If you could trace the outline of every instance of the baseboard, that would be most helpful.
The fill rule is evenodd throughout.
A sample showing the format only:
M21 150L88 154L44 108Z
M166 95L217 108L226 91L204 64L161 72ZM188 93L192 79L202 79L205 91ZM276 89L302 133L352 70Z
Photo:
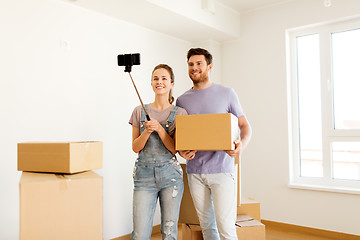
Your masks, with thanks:
M266 227L267 228L272 228L272 227L280 229L283 231L293 231L305 233L318 236L321 237L337 239L346 240L360 240L360 236L358 235L354 235L338 232L319 229L307 227L296 225L289 224L278 222L271 221L267 220L263 220L261 221Z
M261 220L261 221L266 227L267 228L275 228L280 229L283 231L292 231L305 233L321 237L345 240L360 240L360 236L359 235L355 235L338 232L319 229L290 224L272 221L266 220ZM128 234L123 236L112 239L110 240L130 240L131 238L130 239L131 234ZM160 233L160 225L154 225L153 228L152 233Z
M110 240L131 240L131 234L128 234L126 235L112 239ZM155 225L154 227L153 225L152 234L156 233L160 233L161 229L160 231L160 225Z

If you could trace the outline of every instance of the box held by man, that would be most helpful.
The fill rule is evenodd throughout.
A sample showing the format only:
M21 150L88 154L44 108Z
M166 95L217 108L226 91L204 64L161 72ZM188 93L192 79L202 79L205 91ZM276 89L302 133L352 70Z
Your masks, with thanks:
M238 124L238 118L234 115L230 113L222 113L220 114L210 114L188 115L180 115L176 116L176 134L175 138L176 150L218 151L225 150L234 150L235 148L234 141L239 138L240 132Z

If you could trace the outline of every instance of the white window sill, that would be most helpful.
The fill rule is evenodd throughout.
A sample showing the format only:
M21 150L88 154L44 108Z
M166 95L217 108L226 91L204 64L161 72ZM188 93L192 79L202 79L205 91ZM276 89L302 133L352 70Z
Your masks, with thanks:
M359 194L360 196L360 189L358 188L354 188L338 187L334 187L315 185L307 184L291 183L287 185L289 186L287 187L294 189L299 189L317 191L333 192L337 193L354 194Z

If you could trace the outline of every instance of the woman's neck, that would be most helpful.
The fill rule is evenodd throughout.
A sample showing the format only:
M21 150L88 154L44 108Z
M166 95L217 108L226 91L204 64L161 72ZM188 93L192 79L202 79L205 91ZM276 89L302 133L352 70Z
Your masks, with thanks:
M164 110L171 106L171 104L169 102L168 97L162 96L155 96L155 100L152 104L151 102L151 106L153 109L160 110Z

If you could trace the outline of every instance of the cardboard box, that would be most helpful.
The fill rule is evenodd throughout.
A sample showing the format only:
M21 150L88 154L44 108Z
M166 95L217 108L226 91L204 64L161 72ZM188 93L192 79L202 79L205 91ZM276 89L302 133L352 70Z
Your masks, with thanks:
M237 215L247 215L260 222L261 222L260 207L260 202L257 201L251 198L242 198L240 204L237 208Z
M20 240L65 240L77 240L81 239L94 240L102 240L102 177L91 171L69 175L64 175L44 173L39 173L23 172L20 181Z
M187 150L210 151L230 150L234 150L235 146L232 142L239 138L240 132L238 125L238 118L230 113L225 113L221 114L211 114L189 115L180 115L176 116L176 137L175 141L176 145L176 150Z
M18 170L21 171L44 172L59 173L75 173L102 168L102 142L74 142L52 143L18 143Z
M254 219L246 215L238 215L236 222L236 230L237 236L239 240L265 240L265 225ZM203 240L202 234L202 230L199 225L187 224L181 224L182 238L184 240Z
M237 235L238 239L245 240L265 240L265 225L258 221L246 215L239 215L237 216L236 227Z
M181 229L182 239L185 240L201 240L203 239L202 234L202 230L200 226L198 225L185 224L181 224Z
M198 217L191 195L188 184L188 180L186 172L186 164L181 164L181 165L183 172L184 190L182 199L180 207L179 220L180 223L191 224L199 224L199 220Z

